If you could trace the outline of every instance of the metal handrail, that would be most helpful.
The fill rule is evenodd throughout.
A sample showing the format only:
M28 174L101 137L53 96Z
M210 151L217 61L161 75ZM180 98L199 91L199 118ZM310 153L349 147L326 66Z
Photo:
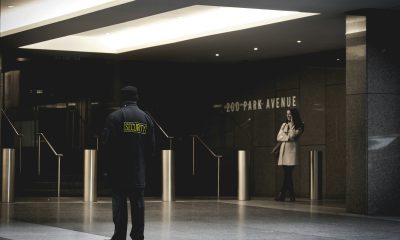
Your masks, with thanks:
M172 150L172 139L174 139L174 137L173 136L169 136L164 130L161 126L155 119L148 111L145 111L151 118L156 125L161 131L164 135L165 137L169 139L169 150Z
M94 135L94 137L96 140L96 149L98 152L99 148L99 136L98 135Z
M1 110L1 111L7 120L8 122L11 126L17 136L18 136L19 140L19 168L20 174L22 171L22 140L23 134L20 134L12 123L3 109L4 108L0 108Z
M3 109L4 108L0 108L2 113L3 113L5 117L13 129L16 134L16 135L20 136L20 135L24 136L21 134L19 134L15 127L12 123Z
M215 157L222 157L222 155L218 155L213 152L204 142L198 135L190 135L193 137L197 138L208 151Z
M217 173L218 171L217 178L217 192L218 200L220 197L220 160L223 156L222 155L218 155L213 152L198 135L191 135L193 140L193 148L192 155L193 159L192 166L192 174L194 177L195 173L195 138L197 138L202 145L215 157L217 158L218 165L217 166Z
M61 157L64 155L62 154L57 153L53 147L47 139L43 133L38 133L35 135L38 135L38 175L40 175L40 171L41 165L40 167L41 153L41 137L43 137L43 138L56 157L58 158L58 172L57 189L57 194L59 198L60 196L60 187L61 169Z

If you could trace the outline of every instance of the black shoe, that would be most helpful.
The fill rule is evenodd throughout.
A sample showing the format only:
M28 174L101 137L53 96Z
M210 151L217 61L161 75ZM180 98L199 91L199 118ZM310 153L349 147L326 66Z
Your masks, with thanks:
M131 233L130 236L132 240L143 240L144 238L143 233L139 234L135 234Z
M115 236L112 236L111 239L104 239L107 240L123 240L121 239L126 240L126 238L119 238Z
M275 201L285 201L285 197L286 197L284 193L280 192L279 192L277 196L275 197Z
M296 201L294 192L290 193L289 199L290 197L290 202L292 202Z

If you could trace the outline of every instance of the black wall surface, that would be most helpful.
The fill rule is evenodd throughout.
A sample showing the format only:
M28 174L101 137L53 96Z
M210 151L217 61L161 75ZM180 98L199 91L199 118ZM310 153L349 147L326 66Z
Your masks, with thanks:
M344 126L345 116L345 87L344 50L335 51L265 61L219 64L202 64L122 61L102 58L61 57L49 54L45 55L32 54L29 61L17 63L4 61L5 71L21 70L21 102L16 117L17 121L28 121L37 117L31 109L35 106L63 102L87 102L90 119L90 134L99 134L106 116L113 108L118 106L118 89L127 84L138 86L140 98L139 104L144 110L149 111L169 135L174 136L173 147L176 154L176 196L217 196L217 160L199 142L195 140L195 175L192 174L192 153L193 141L192 134L197 134L217 154L223 155L221 162L221 196L237 196L237 150L243 149L249 151L251 160L250 187L252 196L273 196L281 185L281 170L273 164L269 153L274 143L277 131L284 117L285 108L254 110L243 110L236 112L226 112L225 104L229 103L288 96L296 96L297 104L305 124L305 132L300 141L301 164L295 168L295 189L301 197L309 194L309 177L308 150L315 149L323 151L324 161L324 196L331 198L344 198L345 190ZM161 150L169 148L167 139L158 131L158 153L155 159L149 161L147 167L147 196L161 196ZM59 143L60 148L67 152L73 150L62 146L68 137L66 133L67 123L61 123L59 128L49 127L53 142ZM70 154L69 162L77 167L70 170L70 174L77 173L81 174L82 170L77 170L83 161L80 154ZM51 125L52 111L42 111L41 119ZM104 159L99 160L99 176L104 179L103 173ZM40 95L29 92L35 89L43 89L44 93ZM59 110L55 116L62 120ZM88 140L81 147L91 145ZM89 104L97 101L97 105Z

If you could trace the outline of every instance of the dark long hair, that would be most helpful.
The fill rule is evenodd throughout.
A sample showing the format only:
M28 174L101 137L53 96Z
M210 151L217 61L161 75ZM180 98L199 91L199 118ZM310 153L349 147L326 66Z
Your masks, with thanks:
M292 119L295 129L299 129L300 128L304 133L304 123L301 118L300 115L299 111L295 108L289 108L289 110L292 116ZM287 118L286 121L287 123Z

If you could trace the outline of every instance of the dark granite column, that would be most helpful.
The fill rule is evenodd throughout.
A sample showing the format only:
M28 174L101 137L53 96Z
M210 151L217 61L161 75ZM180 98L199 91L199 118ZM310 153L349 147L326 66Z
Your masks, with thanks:
M3 57L1 50L0 53L0 107L3 108L4 89L3 72ZM0 149L2 149L3 148L2 143L2 120L3 116L1 112L0 113ZM2 153L2 152L0 153L1 155ZM1 160L0 163L2 163ZM1 178L1 173L0 176Z
M346 135L346 159L347 167L346 192L347 212L375 215L380 214L400 214L400 53L399 49L400 39L397 28L400 21L399 13L368 10L361 12L349 14L346 19Z

